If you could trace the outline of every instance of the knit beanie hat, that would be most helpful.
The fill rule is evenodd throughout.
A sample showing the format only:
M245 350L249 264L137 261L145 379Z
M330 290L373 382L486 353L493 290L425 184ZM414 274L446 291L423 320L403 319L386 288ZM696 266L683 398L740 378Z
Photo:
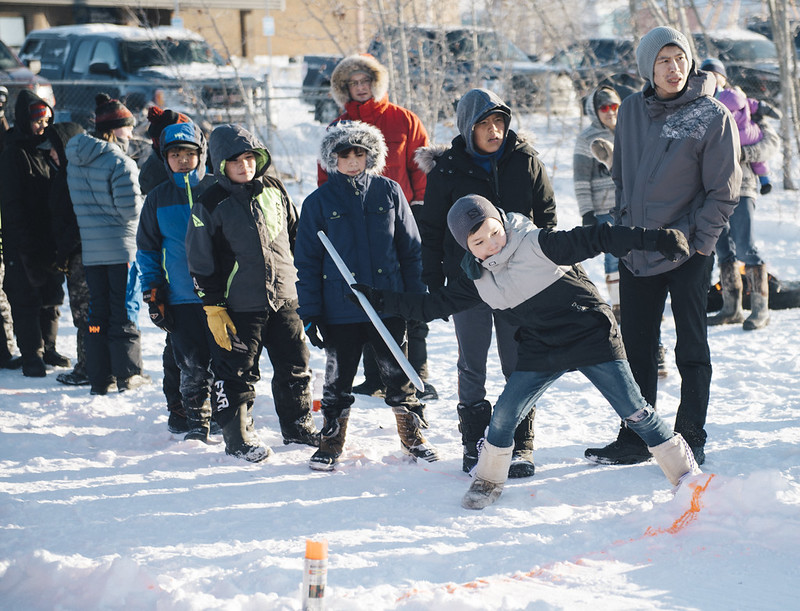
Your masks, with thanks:
M700 70L717 73L721 75L727 79L727 75L725 67L723 63L719 59L713 58L707 58L701 63Z
M667 26L660 26L652 29L641 39L636 51L638 70L641 77L649 83L651 87L655 87L653 80L654 66L656 58L663 47L669 45L677 45L685 54L691 70L693 62L692 52L687 38L679 31Z
M447 222L451 233L458 244L463 248L468 251L467 241L472 229L488 218L493 218L503 223L500 211L487 199L479 195L467 195L458 199L449 210L447 217Z
M39 102L35 102L29 106L29 117L31 122L38 121L46 116L49 110L49 106L43 103Z
M135 126L135 120L132 114L119 100L113 99L106 93L100 93L95 96L96 105L95 116L95 129L97 133L102 133L109 132L120 127L131 126Z
M621 104L621 99L616 90L609 86L601 86L595 93L593 97L593 102L595 113L599 112L599 108L605 105L612 104Z
M159 140L161 133L166 126L174 124L191 122L191 120L187 115L168 109L163 109L153 104L148 111L147 118L150 124L146 133L151 138L154 147L158 147Z

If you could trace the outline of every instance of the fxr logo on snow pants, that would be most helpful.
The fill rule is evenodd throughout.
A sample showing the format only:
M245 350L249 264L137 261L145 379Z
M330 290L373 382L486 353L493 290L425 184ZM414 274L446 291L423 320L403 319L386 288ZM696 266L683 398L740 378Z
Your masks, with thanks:
M230 405L229 401L225 392L224 384L224 380L217 380L214 382L215 392L215 402L217 411L221 411L229 407Z

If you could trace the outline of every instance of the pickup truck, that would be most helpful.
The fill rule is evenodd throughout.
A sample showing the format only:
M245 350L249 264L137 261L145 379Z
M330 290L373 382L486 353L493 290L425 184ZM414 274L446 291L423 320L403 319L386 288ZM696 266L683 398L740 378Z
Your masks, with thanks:
M40 69L38 62L32 61L26 66L20 60L4 43L0 40L0 86L5 89L0 96L7 98L0 102L0 117L6 116L12 125L14 121L14 109L17 95L21 89L25 88L30 90L53 106L55 101L50 83L37 75Z
M70 25L30 31L20 51L22 61L38 60L41 65L40 74L52 83L57 102L55 120L79 122L88 128L92 127L96 93L104 92L126 104L136 114L153 104L189 114L197 121L206 121L212 125L229 122L252 123L255 117L263 114L264 90L260 80L240 75L223 61L200 35L181 28L169 27L142 28L107 24Z

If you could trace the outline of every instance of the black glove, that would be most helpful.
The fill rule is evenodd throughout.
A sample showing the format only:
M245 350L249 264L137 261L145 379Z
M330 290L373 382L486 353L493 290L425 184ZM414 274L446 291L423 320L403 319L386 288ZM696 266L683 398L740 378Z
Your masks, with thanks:
M377 312L382 312L384 309L383 291L366 285L356 283L350 287L362 293ZM351 300L360 305L357 297L352 294L348 296Z
M763 101L759 101L757 112L758 116L759 115L765 116L780 120L782 117L781 111L767 102L762 100Z
M645 250L658 251L668 260L674 262L678 260L681 256L689 256L690 252L688 243L684 235L680 230L671 229L644 230L644 244Z
M174 327L174 321L166 303L166 289L163 287L155 287L143 292L143 301L148 304L149 314L151 321L158 327L167 332L171 332Z
M582 226L593 226L598 223L594 212L588 212L582 215Z
M306 335L313 346L319 349L324 349L325 345L324 341L324 337L326 333L326 327L319 318L311 318L304 322L304 330Z

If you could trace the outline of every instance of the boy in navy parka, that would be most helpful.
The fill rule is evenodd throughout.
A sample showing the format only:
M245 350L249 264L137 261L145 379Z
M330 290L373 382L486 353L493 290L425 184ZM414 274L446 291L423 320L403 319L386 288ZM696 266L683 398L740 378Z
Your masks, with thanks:
M318 446L319 437L311 415L309 353L304 341L303 327L297 312L296 274L292 256L299 213L280 180L266 175L271 159L269 152L257 138L239 125L223 125L215 129L210 136L209 149L217 183L204 192L194 205L186 236L187 255L196 293L202 300L209 328L215 341L212 352L213 385L212 402L216 420L221 425L228 454L253 462L265 460L271 453L256 434L251 413L255 397L254 384L260 379L259 360L263 347L267 350L273 369L272 392L284 442Z
M328 181L307 197L302 208L295 257L298 274L299 312L312 345L326 350L327 361L322 406L324 421L319 449L310 459L310 468L317 470L332 470L342 452L350 409L354 401L352 386L364 344L371 344L386 391L385 400L395 414L403 452L430 462L438 459L436 452L425 440L420 429L428 425L413 386L398 364L361 307L344 298L351 292L318 238L317 231L325 232L358 282L373 283L388 290L424 293L426 289L421 280L421 248L419 234L409 205L399 184L381 175L385 163L387 148L381 130L360 121L342 121L330 127L321 144L320 165L329 175ZM394 338L405 349L406 322L398 317L386 317L383 322Z
M137 235L137 260L142 278L143 298L149 308L150 318L154 324L171 334L172 348L180 373L180 389L188 426L184 439L194 439L208 442L211 411L208 401L211 379L209 368L212 338L207 328L201 302L195 293L187 262L185 239L192 204L197 197L214 182L213 177L205 175L206 141L198 125L190 122L170 125L161 132L160 147L168 178L148 193L141 214Z

